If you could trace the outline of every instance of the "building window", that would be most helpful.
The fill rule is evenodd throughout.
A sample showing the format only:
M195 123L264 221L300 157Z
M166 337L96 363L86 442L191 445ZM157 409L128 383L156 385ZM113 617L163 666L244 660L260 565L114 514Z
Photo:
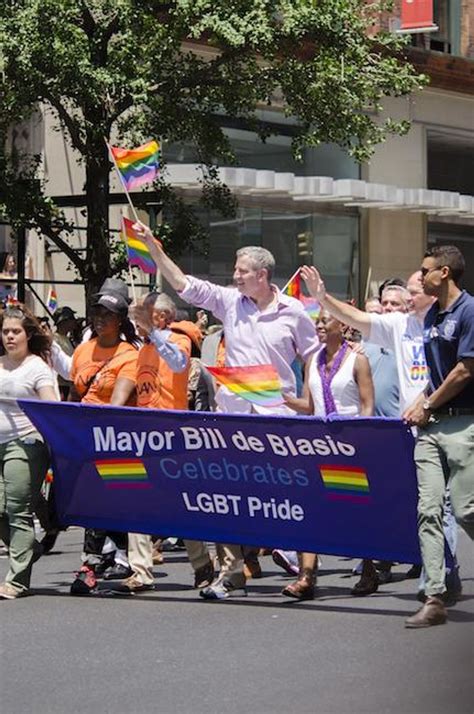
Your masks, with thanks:
M433 0L433 22L439 29L435 32L416 34L412 34L412 45L434 51L449 54L459 55L461 43L461 17L462 13L461 0Z
M474 140L466 135L447 133L435 130L428 132L427 141L427 154L428 160L427 169L428 189L452 191L467 195L474 195Z
M240 207L235 219L222 219L217 215L202 215L201 219L207 227L210 236L208 256L189 254L180 258L178 262L184 271L223 285L231 284L236 250L247 245L255 245L267 248L274 255L276 263L274 281L281 289L300 265L315 262L322 271L328 290L342 299L357 298L359 289L359 238L357 217L345 215L327 215L253 207Z

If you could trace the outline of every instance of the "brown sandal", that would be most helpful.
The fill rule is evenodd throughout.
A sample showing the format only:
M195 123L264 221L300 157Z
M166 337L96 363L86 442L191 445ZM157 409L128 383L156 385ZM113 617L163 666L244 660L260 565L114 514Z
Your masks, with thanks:
M290 584L282 590L282 595L300 600L310 600L315 598L315 585L314 578L310 578L307 576L300 576L296 581Z

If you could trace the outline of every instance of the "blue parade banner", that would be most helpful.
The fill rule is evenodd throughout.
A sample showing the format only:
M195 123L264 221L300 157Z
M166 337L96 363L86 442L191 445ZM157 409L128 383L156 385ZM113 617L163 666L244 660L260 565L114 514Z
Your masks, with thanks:
M115 530L177 536L193 539L283 548L345 556L364 557L411 563L420 563L416 521L417 490L413 456L414 440L410 429L399 420L372 418L323 420L313 417L272 417L165 411L24 400L18 402L51 446L57 505L61 523Z

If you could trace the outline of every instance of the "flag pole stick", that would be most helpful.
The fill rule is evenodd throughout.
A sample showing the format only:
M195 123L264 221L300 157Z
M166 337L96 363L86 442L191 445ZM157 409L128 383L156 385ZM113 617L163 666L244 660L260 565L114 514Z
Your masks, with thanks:
M140 222L138 215L127 188L122 175L119 169L114 156L111 150L111 146L104 137L104 140L108 149L110 159L111 159L118 175L125 194L128 202L130 206L134 217L136 222Z
M370 286L372 272L372 268L373 267L369 266L368 271L366 282L364 299L364 303L368 298L369 294Z
M282 289L281 287L281 292L285 292L284 291L292 281L299 273L301 269L300 266L292 275Z
M121 231L124 238L125 245L127 253L127 257L129 276L131 284L133 302L136 303L137 299L134 280L130 262L129 250L128 245L122 211L120 211L121 221Z

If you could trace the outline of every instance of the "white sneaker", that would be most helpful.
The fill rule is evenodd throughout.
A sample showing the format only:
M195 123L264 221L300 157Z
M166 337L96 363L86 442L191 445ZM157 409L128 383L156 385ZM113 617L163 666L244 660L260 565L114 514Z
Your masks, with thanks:
M292 575L298 575L299 571L299 566L298 559L296 551L288 551L277 549L272 550L272 558L275 563L289 574Z
M232 583L226 580L216 580L214 583L203 589L199 593L201 598L212 600L218 600L230 598L245 597L247 596L247 591L245 587L241 588L235 588Z

